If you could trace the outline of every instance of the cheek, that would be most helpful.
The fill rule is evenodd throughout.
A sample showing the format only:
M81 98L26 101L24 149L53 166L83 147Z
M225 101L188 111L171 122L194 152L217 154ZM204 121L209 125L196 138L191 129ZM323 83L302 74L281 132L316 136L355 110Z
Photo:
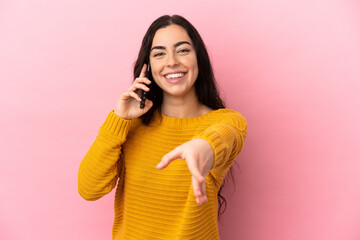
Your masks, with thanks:
M193 70L194 72L195 75L195 72L197 76L198 70L198 65L196 55L194 55L189 59L188 60L189 67L190 65Z
M198 65L196 59L195 60L193 63L193 66L192 66L195 79L198 77Z
M160 71L156 66L152 66L151 70L152 76L155 81L155 82L159 81L160 77L161 79Z
M153 79L152 81L155 82L158 87L163 88L163 84L161 84L165 81L161 79L163 78L162 77L158 72L152 75Z
M191 70L193 74L197 74L198 70L198 66L196 56L190 56L181 60L181 64L185 66L190 70Z
M161 79L158 79L162 76L159 76L159 75L155 73L156 74L152 73L152 77L154 82L158 85L159 85L159 80Z

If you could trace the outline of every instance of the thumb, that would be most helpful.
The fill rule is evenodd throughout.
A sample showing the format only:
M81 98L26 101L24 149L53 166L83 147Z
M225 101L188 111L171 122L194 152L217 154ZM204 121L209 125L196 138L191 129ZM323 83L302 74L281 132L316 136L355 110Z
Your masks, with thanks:
M181 158L181 154L182 154L181 150L178 149L180 148L175 148L175 149L163 156L161 162L155 167L160 170L168 166L170 162L179 158Z
M144 114L149 111L149 109L153 106L153 102L151 100L147 99L146 99L144 108L142 109L144 113L142 114Z

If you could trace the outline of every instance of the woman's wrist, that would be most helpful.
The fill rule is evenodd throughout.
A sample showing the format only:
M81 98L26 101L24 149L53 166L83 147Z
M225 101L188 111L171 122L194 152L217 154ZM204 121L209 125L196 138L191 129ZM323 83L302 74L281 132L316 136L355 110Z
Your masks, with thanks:
M115 114L121 118L125 120L133 120L131 119L130 119L124 116L120 111L116 110L114 110L114 114Z

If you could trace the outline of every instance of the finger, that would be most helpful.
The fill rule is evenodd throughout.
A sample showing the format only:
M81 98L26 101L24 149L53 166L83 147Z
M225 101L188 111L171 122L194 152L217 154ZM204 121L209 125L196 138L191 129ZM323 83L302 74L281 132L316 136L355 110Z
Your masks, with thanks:
M192 176L192 182L194 195L198 204L200 204L204 203L208 201L205 193L203 192L206 192L206 182L201 183L197 181L197 179L196 178Z
M147 64L144 64L143 66L140 74L139 77L145 77L146 76L146 72Z
M198 181L193 175L192 177L192 181L193 193L196 198L199 198L201 195L200 183Z
M134 84L139 83L143 83L148 85L152 83L151 82L148 78L144 77L139 77L135 79L133 83Z
M149 87L148 88L145 84L137 83L138 84L134 84L127 90L132 91L136 91L137 89L141 89L147 92L148 91L150 90Z
M129 97L131 97L135 99L140 102L141 101L141 97L140 99L139 95L132 91L128 91L126 92L122 95L122 99L127 100L128 100Z
M205 179L204 178L201 174L199 170L198 163L197 165L197 160L193 157L192 156L188 156L186 159L186 160L189 170L194 177L197 178L198 181L202 183Z
M182 152L178 149L180 148L175 148L175 149L163 156L162 160L161 161L156 167L158 169L162 169L166 167L167 167L170 162L179 158L181 158L181 156Z
M196 178L192 176L193 182L194 195L197 197L203 198L205 201L206 195L206 181L205 181L201 183L199 181L198 182Z
M206 181L203 182L203 184L202 182L200 187L203 198L204 203L205 202L209 201L207 200L206 191Z

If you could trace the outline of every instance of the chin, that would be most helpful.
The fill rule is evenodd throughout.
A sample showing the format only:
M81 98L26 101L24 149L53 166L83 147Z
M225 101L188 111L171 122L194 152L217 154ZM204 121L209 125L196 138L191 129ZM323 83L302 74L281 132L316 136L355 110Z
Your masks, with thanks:
M195 96L195 88L187 89L180 88L176 88L174 89L169 89L164 91L164 93L165 93L170 96L177 97L186 97L188 95L192 95L194 94Z

